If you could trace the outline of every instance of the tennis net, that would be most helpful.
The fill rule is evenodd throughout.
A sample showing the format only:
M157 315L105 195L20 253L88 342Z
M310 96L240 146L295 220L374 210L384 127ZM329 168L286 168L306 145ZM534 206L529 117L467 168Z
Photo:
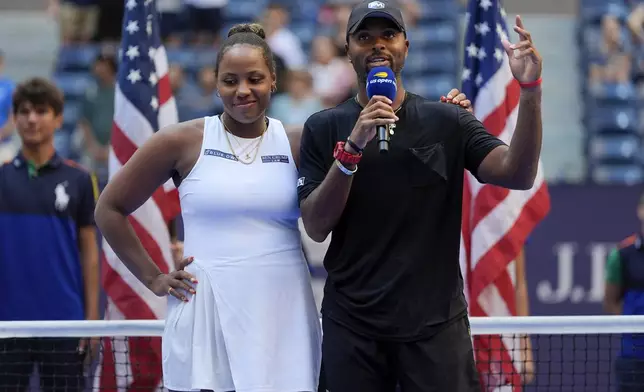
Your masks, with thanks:
M487 363L478 363L482 369L492 369L492 373L483 374L484 392L524 391L625 392L644 391L644 316L555 316L553 317L471 318L471 330L477 349L486 351L477 358L486 358ZM50 321L0 322L0 391L48 390L57 391L70 391L99 389L103 391L150 391L163 389L161 374L161 337L164 325L162 320L129 321ZM502 357L494 352L501 349L497 343L499 337L506 343L513 342L514 351L510 354L520 375L506 373ZM97 355L87 355L92 350L78 351L79 341L87 347L93 347ZM527 354L529 347L524 344L527 338L531 341L532 356Z

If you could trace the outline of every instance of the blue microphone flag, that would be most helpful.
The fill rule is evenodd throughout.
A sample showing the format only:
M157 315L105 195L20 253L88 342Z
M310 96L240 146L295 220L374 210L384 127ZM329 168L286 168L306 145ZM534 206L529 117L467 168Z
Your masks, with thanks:
M367 77L367 82L366 89L368 98L370 99L375 95L384 96L388 98L392 101L394 101L397 90L396 79L392 70L387 67L374 67L369 73Z

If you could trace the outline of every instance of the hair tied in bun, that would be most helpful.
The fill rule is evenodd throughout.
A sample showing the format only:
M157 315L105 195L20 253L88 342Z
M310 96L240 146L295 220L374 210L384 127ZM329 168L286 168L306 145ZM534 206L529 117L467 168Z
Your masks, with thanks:
M276 75L276 64L274 60L272 52L266 40L266 34L262 26L256 23L244 23L233 26L228 32L227 38L224 41L218 52L215 67L215 75L219 74L219 66L225 53L233 47L237 45L247 45L258 48L262 51L263 57L272 75Z
M236 34L247 33L256 35L265 40L266 36L265 31L261 25L256 23L245 23L243 24L239 24L232 27L229 31L227 37L230 37Z

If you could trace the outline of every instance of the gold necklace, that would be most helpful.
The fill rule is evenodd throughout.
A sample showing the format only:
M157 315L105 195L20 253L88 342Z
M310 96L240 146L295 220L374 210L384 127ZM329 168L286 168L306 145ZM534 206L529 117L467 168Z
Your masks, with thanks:
M241 142L240 144L239 138L236 136L231 134L232 138L234 139L235 143L240 149L238 155L242 155L245 154L245 159L250 159L250 153L254 147L256 147L260 141L260 138L256 138L252 140L250 140L252 141L244 146Z
M246 165L250 165L255 161L257 157L259 152L259 148L263 140L263 138L267 130L268 124L266 120L264 122L265 126L263 131L259 138L259 141L256 143L254 148L255 152L254 157L250 158L250 152L246 153L246 158L251 160L249 161L245 161L241 159L234 149L229 138L228 134L234 135L228 128L223 120L223 116L219 116L223 126L224 126L226 139L231 152L237 159L241 163Z

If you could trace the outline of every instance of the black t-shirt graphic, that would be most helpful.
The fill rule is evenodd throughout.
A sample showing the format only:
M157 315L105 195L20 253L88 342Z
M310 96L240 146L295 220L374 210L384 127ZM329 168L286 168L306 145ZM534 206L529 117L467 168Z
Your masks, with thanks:
M333 232L331 243L324 261L328 276L325 288L322 310L325 315L356 332L375 339L408 341L428 336L446 323L463 315L467 308L459 262L461 214L464 168L476 175L478 166L490 151L504 143L490 134L474 116L456 105L434 102L408 92L398 115L399 119L394 129L388 154L380 155L375 138L367 145L355 176L344 212ZM324 179L334 160L332 153L337 142L346 140L353 128L362 109L354 98L333 108L314 114L305 123L301 145L300 178L298 182L299 200L304 200Z

